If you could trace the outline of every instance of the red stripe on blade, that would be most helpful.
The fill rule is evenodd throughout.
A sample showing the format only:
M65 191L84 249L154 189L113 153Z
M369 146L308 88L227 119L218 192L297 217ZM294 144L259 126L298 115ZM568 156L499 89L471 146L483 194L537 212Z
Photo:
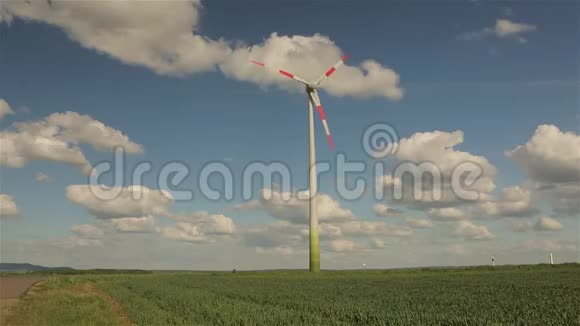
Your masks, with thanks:
M266 65L263 63L251 60L250 62L263 67Z
M294 78L294 75L288 72L281 70L279 70L280 73L290 78Z
M325 74L327 77L331 75L336 69L333 67L331 67Z
M327 135L327 139L331 149L334 150L334 143L331 135Z
M321 120L326 120L325 114L323 109L322 106L317 106L317 109L320 115Z
M344 62L348 59L349 55L350 54L347 54L343 56L342 61Z

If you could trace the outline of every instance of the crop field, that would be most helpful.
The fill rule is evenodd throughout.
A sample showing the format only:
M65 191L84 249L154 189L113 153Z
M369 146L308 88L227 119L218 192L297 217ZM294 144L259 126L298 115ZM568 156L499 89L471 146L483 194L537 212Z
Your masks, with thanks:
M63 309L63 315L51 312L50 317L58 320L43 320L45 324L75 324L75 309L82 309L85 302L85 314L97 316L100 308L110 316L117 315L117 324L160 325L205 325L209 324L230 325L295 325L299 324L346 325L360 324L379 325L580 325L580 265L562 265L558 266L534 266L433 270L325 272L315 275L304 272L246 272L230 273L220 272L176 273L58 276L48 282L46 292L59 291L60 295L70 295L68 299L51 296L52 302L80 302L50 309ZM24 303L21 309L46 311L41 294L39 298ZM114 323L102 317L85 324ZM67 289L72 289L69 294L62 294Z

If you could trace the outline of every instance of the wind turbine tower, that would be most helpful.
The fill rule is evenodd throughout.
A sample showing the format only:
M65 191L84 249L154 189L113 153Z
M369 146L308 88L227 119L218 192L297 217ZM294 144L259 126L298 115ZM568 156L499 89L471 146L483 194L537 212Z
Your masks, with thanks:
M277 69L279 73L304 85L308 104L308 134L309 156L309 254L309 270L312 272L320 272L320 266L319 232L318 219L318 214L316 198L317 192L316 166L314 128L314 117L313 108L316 107L329 144L332 150L334 146L333 140L326 120L326 116L318 95L318 89L326 79L336 71L341 66L342 66L348 57L346 54L343 58L330 68L315 82L309 82L298 76L285 70ZM261 62L251 60L250 62L264 68L267 68L266 64Z

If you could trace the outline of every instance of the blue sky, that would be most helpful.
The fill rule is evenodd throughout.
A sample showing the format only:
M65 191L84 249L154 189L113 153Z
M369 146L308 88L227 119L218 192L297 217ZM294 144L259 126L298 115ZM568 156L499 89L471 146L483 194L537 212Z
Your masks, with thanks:
M338 96L321 91L321 97L336 146L335 153L328 149L321 126L316 119L317 154L319 160L331 160L338 151L350 158L372 162L359 143L366 126L383 121L395 127L402 139L419 132L463 130L465 140L454 149L485 157L497 170L495 196L505 187L534 184L537 180L504 153L528 142L539 125L553 125L564 133L577 134L579 92L578 3L456 1L439 3L363 1L359 2L303 1L284 1L277 3L256 0L233 4L222 0L206 2L197 10L201 18L192 25L196 33L212 40L225 39L231 48L261 45L275 32L282 36L322 34L344 53L351 54L347 64L357 67L370 58L398 74L404 94L400 100L381 96ZM143 153L128 155L128 166L149 160L156 170L169 161L181 161L193 170L184 184L196 192L195 176L208 161L223 161L232 167L239 182L243 166L253 161L282 161L292 169L295 188L306 188L307 120L304 95L275 86L293 81L273 81L268 85L223 75L218 64L202 72L187 72L180 76L156 72L154 66L130 62L95 46L88 48L74 31L75 25L50 21L50 10L59 10L60 3L33 18L24 8L5 6L11 22L0 20L0 95L15 112L0 120L2 131L12 130L11 124L18 121L38 121L56 112L72 111L89 116L123 133L144 149ZM65 195L68 185L87 184L87 177L72 165L42 160L32 160L22 167L1 167L1 192L12 196L20 209L18 218L2 219L3 256L15 260L34 260L39 246L70 237L72 225L96 225L107 232L96 248L53 249L40 263L93 267L104 264L125 266L104 254L122 240L128 257L148 237L163 242L169 251L178 249L220 254L225 261L238 239L200 245L144 233L116 233L82 206L70 201ZM445 256L448 248L464 247L464 252L482 253L483 248L510 248L534 241L559 245L566 260L577 260L578 217L561 217L561 232L512 234L507 217L472 222L486 227L497 237L489 242L473 242L460 238L441 244L438 256ZM241 230L232 237L244 239L243 226L265 225L277 220L266 210L234 210L230 206L242 203L238 194L233 202L211 202L196 193L193 201L175 203L172 213L202 211L229 216ZM373 199L366 197L356 201L343 201L334 193L332 174L321 178L321 190L362 220L386 221L373 212ZM390 257L396 249L391 246L384 250L353 250L348 259L341 258L344 252L329 253L328 267L347 267L364 257ZM301 267L300 258L266 262L271 252L247 246L242 256L262 267ZM445 236L449 224L437 222L431 230L416 230L417 261L430 250L430 240ZM502 36L492 31L500 19L534 28ZM113 153L81 145L82 151L92 164L112 157ZM533 204L542 212L521 219L534 223L541 216L552 215L550 204L539 200ZM186 268L177 255L174 260L150 265L151 268ZM458 255L446 264L482 263L473 257ZM424 211L398 205L412 218L429 218ZM419 264L394 258L390 263L380 263L378 268ZM524 262L534 262L538 248L528 245ZM224 263L208 260L199 262L199 267L226 268ZM68 251L91 250L91 255L67 259ZM50 182L40 183L34 180L38 171L50 176ZM370 237L344 240L360 244L369 242ZM160 225L172 225L173 220L155 217ZM158 188L150 175L144 184L152 189ZM467 33L479 33L480 37L465 39ZM148 29L157 24L153 19L146 22ZM156 18L172 20L170 14ZM513 258L521 254L505 253Z

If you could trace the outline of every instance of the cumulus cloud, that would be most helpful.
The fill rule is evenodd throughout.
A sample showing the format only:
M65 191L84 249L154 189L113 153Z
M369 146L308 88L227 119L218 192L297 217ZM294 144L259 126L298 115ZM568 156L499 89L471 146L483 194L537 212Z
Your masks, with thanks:
M84 224L80 225L75 225L70 228L70 231L75 235L64 239L57 244L58 245L65 248L82 247L99 247L103 246L102 239L104 235L104 230L94 225L88 224Z
M361 251L365 251L366 247L360 244L355 243L354 241L343 239L338 239L330 242L328 248L330 251L339 253L343 253Z
M488 230L486 226L482 225L477 225L469 221L464 220L462 221L456 222L454 230L454 235L465 239L472 240L490 240L496 237Z
M553 183L580 181L580 140L580 136L573 132L563 132L557 127L553 125L539 125L535 131L534 135L530 138L526 144L518 146L512 150L506 151L506 155L513 160L527 174L530 179L540 182Z
M538 28L533 25L513 22L506 19L498 19L495 26L494 30L495 34L499 37L506 37L528 32L534 31Z
M0 98L0 120L6 116L6 115L10 115L15 113L14 112L10 106L4 99ZM1 17L2 17L0 13L0 24L1 22Z
M438 207L450 207L472 201L465 200L458 196L452 187L452 176L460 171L457 167L468 165L482 172L478 178L471 183L467 182L463 173L456 177L464 191L474 192L478 200L484 200L489 198L491 193L495 188L496 168L485 157L458 150L454 148L464 142L463 132L458 130L454 132L437 131L416 133L399 141L395 157L401 163L393 170L392 174L384 176L378 180L379 187L383 187L387 194L393 194L396 189L401 189L401 199L393 196L393 200L421 208ZM439 175L441 181L439 185L435 181ZM440 189L440 199L436 196ZM415 192L415 186L419 187Z
M309 36L287 36L274 33L260 45L231 45L242 43L211 39L199 34L200 13L202 6L200 0L182 1L158 1L139 3L124 1L97 2L52 0L52 5L47 1L7 1L0 8L0 21L10 22L15 17L44 23L59 27L74 41L84 47L112 57L126 64L145 67L161 75L182 76L200 72L214 70L219 66L219 70L228 77L239 80L252 82L263 86L274 85L286 89L295 87L294 83L285 80L277 73L267 73L248 63L250 59L264 61L270 66L292 71L314 81L320 76L342 56L342 50L328 37L317 34ZM336 96L368 97L377 96L398 100L403 96L403 90L399 85L399 75L393 70L369 58L358 65L347 65L338 70L323 87L327 92Z
M541 217L538 221L534 226L535 231L554 231L561 230L563 227L559 221L553 218L549 217Z
M46 174L42 172L37 172L35 176L35 180L40 183L46 183L52 181L52 178Z
M273 217L294 223L301 224L306 224L308 221L308 200L304 199L305 197L297 193L290 193L267 189L263 189L260 193L259 199L248 202L234 207L236 209L252 209L265 211ZM341 207L339 203L327 194L318 193L316 197L318 208L319 222L354 220L357 217L349 210Z
M428 214L432 219L442 221L453 221L462 220L468 218L467 213L460 209L455 207L445 207L441 208L432 208L428 210Z
M98 239L104 236L104 231L100 228L94 225L88 224L84 224L82 225L75 225L70 228L71 232L72 232L76 235L83 238L94 239Z
M479 210L484 216L499 217L508 217L529 216L534 214L538 211L533 207L531 191L529 189L518 186L514 186L503 189L501 195L495 200L486 202L479 204Z
M69 38L77 42L84 47L110 56L126 64L144 66L160 74L181 76L187 74L215 69L215 65L223 60L231 50L226 42L211 40L197 33L200 16L201 2L197 0L189 1L157 1L138 3L119 1L95 2L91 1L65 1L51 0L52 5L46 1L8 1L3 4L3 16L11 15L19 18L46 23L61 28Z
M190 213L190 214L177 217L176 225L167 227L163 226L157 227L156 230L160 235L166 238L194 243L208 243L215 242L220 237L228 237L233 235L236 231L236 227L234 221L229 217L219 214L210 214L204 211Z
M522 39L521 34L532 32L537 30L537 26L523 23L518 23L511 21L507 19L497 19L496 24L492 27L486 27L481 30L473 32L469 32L459 35L459 38L465 40L478 40L489 37L506 38L513 38L517 40L521 43L528 42L523 37Z
M547 199L551 204L555 214L561 215L576 216L580 215L580 182L572 182L568 183L563 183L540 186L537 190L538 195Z
M240 231L243 243L247 246L254 247L260 252L269 252L276 248L292 248L294 253L297 248L306 248L308 236L308 230L305 226L291 223L286 221L276 221L278 222L246 227L241 230Z
M13 124L14 131L8 131L4 130L0 132L0 141L2 145L0 149L0 165L18 168L33 160L41 160L61 162L79 166L83 172L88 174L91 170L91 166L79 147L80 144L87 144L98 150L110 150L118 146L123 147L127 153L142 153L142 147L132 141L123 133L96 120L87 115L83 115L69 111L64 113L54 113L42 120L29 122L17 122Z
M353 236L374 236L397 237L408 237L413 234L413 230L406 226L386 223L383 221L378 221L359 220L355 221L349 221L338 224L344 235Z
M205 211L199 211L197 212L193 212L187 215L181 215L176 218L181 222L192 223L199 226L202 231L207 234L222 235L230 235L234 233L236 228L234 223L232 219L222 214L211 214Z
M3 218L12 218L20 216L20 211L16 204L13 197L9 195L5 194L0 194L0 217Z
M534 190L537 196L550 202L555 213L561 215L580 215L580 150L580 136L573 132L564 132L554 125L540 125L536 129L534 134L526 143L506 152L506 156L512 159L527 175L530 180L535 186Z
M376 216L381 217L399 217L402 215L402 211L384 204L378 203L374 205L373 205L372 209Z
M133 217L115 218L110 220L115 230L122 232L131 232L140 233L153 232L155 229L155 220L153 216L145 216L141 217Z
M289 83L286 77L280 75L276 69L283 69L291 72L309 81L315 81L344 55L341 51L328 37L317 34L310 36L286 36L273 33L263 44L238 48L219 66L226 76L243 81L249 81L264 86L275 85L284 89L296 89L296 83ZM323 88L331 95L361 97L380 96L395 100L401 99L403 95L403 90L399 85L399 75L393 70L383 66L374 60L365 60L358 66L345 65L339 69L323 84ZM248 64L249 60L254 60L266 63L266 72L253 65Z
M406 219L406 222L410 227L418 229L426 229L431 228L433 227L433 223L430 221L426 219Z
M124 187L111 187L92 185L71 185L66 188L66 197L71 201L86 208L94 216L104 219L129 217L144 216L166 216L170 215L169 210L174 201L170 193L162 190L149 189L147 187L136 185ZM111 199L103 199L96 195L104 189L111 193L116 193L115 197Z

